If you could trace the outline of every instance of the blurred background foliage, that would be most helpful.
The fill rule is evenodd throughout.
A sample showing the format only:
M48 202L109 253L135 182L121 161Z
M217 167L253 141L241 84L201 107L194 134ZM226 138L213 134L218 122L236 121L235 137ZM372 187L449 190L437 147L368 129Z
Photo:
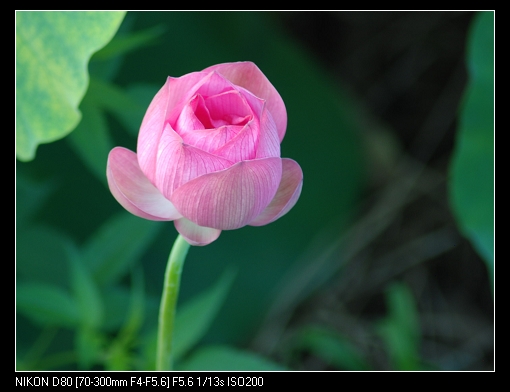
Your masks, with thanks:
M283 218L267 226L225 231L213 245L191 248L183 272L176 333L178 369L403 370L493 370L494 345L494 307L491 284L494 268L494 233L493 12L127 12L113 40L93 55L89 63L90 83L79 107L82 119L68 137L38 147L33 161L24 154L16 164L16 369L153 369L157 315L165 263L177 233L171 223L146 221L130 215L112 197L105 182L106 155L116 144L135 150L137 132L147 105L168 76L179 76L217 63L248 60L256 63L282 95L290 118L281 156L297 160L304 171L304 188L298 204ZM32 98L30 88L17 89L17 109ZM27 82L25 73L17 64L17 87ZM17 141L24 121L17 117ZM17 37L23 26L17 20ZM17 61L22 58L17 41Z

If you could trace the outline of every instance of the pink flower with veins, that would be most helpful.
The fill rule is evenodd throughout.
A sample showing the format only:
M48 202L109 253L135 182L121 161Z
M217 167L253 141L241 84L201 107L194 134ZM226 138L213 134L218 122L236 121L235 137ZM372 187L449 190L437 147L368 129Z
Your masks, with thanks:
M286 109L281 96L257 66L250 62L223 63L177 78L170 77L153 99L143 119L138 138L137 153L121 147L114 148L109 154L107 166L107 179L112 194L123 207L136 216L152 220L173 220L177 231L192 245L206 245L217 239L222 230L233 230L247 225L261 226L272 222L284 215L296 204L301 192L303 176L300 166L293 160L280 157L280 144L285 134L287 123Z

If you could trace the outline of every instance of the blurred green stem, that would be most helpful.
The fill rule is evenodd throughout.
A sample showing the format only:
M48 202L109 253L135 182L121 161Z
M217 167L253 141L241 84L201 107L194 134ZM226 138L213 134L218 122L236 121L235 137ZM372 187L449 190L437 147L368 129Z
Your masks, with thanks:
M156 365L156 370L172 370L172 344L176 306L179 290L181 274L184 262L190 245L184 239L180 234L175 241L169 257L165 273L163 291L161 300L159 316L158 335Z

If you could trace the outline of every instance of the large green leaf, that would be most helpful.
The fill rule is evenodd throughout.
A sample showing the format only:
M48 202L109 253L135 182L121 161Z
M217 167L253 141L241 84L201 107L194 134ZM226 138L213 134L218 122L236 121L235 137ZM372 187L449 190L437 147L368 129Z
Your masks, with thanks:
M38 144L51 142L62 138L75 128L81 117L78 106L87 88L88 82L87 65L91 55L109 42L117 30L126 12L17 12L16 17L16 147L18 159L25 161L33 159Z
M460 228L487 263L489 274L492 280L494 261L494 16L493 12L480 12L474 19L468 42L467 55L467 62L469 73L469 80L460 114L460 121L454 155L451 166L451 177L450 200Z

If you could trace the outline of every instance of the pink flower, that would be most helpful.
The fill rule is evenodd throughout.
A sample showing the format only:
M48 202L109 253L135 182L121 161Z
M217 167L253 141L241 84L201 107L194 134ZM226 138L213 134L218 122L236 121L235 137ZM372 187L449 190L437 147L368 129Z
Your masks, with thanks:
M191 245L206 245L217 239L222 230L236 229L246 225L261 226L272 222L287 213L297 201L301 192L303 175L300 166L293 160L280 157L280 144L286 132L287 118L285 106L278 92L256 65L250 62L220 64L177 78L168 77L165 84L153 99L144 117L138 137L137 154L122 147L116 147L109 154L107 168L108 184L113 195L121 205L134 215L150 220L173 220L177 230Z

